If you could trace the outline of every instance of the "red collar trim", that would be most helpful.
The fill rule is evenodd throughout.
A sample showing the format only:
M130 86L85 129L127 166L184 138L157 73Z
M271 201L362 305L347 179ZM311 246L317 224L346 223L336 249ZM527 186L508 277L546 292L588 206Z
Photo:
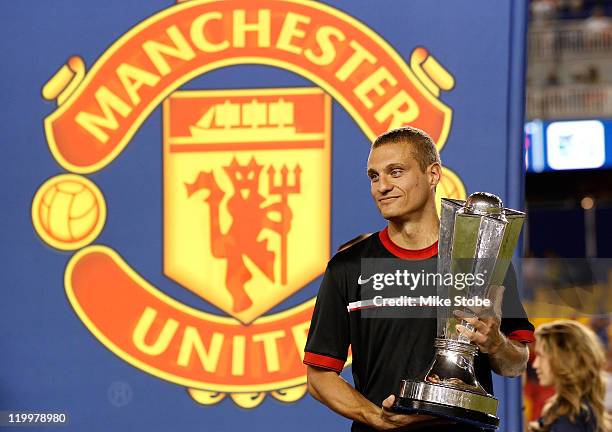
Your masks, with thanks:
M379 237L383 245L389 252L398 257L404 259L427 259L436 256L438 252L438 241L426 248L418 250L412 250L403 248L393 243L389 236L387 227L386 227L379 232Z

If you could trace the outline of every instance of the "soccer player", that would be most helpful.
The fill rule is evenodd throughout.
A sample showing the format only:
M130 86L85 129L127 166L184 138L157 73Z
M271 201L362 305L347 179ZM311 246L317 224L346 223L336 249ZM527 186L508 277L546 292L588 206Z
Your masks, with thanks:
M353 420L352 431L386 430L409 426L424 430L470 430L426 415L393 413L390 409L395 399L392 393L398 391L401 379L415 378L426 370L434 355L436 319L404 319L380 317L363 319L364 310L355 305L360 305L361 260L365 258L395 258L411 260L424 260L437 256L439 224L435 203L435 190L441 176L441 163L435 144L425 132L411 127L401 127L379 136L372 145L368 160L367 174L371 182L371 194L381 214L387 221L387 227L337 253L329 262L318 295L305 350L304 362L307 366L308 389L312 396L336 412ZM522 311L521 316L510 318L486 317L465 319L475 327L473 331L459 327L460 331L476 344L484 355L477 356L475 362L476 375L481 385L492 395L491 370L504 376L518 376L524 371L528 357L527 343L533 341L533 327L526 318L514 284L506 282L502 310ZM346 361L349 344L352 352L352 370L355 388L339 376Z

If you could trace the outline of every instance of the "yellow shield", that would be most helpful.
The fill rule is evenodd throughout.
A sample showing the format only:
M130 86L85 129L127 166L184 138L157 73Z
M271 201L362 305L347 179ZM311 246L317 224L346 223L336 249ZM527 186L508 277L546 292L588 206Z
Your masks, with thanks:
M330 213L330 144L331 98L318 88L286 88L282 89L191 91L174 92L163 104L164 154L164 273L169 277L242 322L249 323L300 289L323 272L329 257Z

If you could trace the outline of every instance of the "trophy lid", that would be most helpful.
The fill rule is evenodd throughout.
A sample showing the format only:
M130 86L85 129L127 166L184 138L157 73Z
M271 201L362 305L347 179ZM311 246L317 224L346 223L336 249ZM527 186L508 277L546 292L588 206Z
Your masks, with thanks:
M497 196L493 194L485 192L474 192L466 200L464 206L464 210L466 213L484 216L501 217L504 213L503 201Z

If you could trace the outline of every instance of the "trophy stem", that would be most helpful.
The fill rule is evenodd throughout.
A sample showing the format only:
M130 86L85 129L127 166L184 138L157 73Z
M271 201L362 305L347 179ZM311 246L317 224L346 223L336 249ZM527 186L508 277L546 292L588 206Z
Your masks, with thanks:
M474 359L478 352L478 347L470 343L451 339L441 338L436 338L434 345L436 349L436 354L432 363L424 377L424 381L449 387L486 395L487 393L477 380L474 369Z
M423 380L403 380L398 397L394 406L394 411L409 413L418 412L451 419L463 423L471 424L485 429L492 430L496 429L499 424L499 420L496 416L498 401L495 397L489 395L479 383L475 375L473 365L475 356L478 352L478 348L471 343L450 339L436 338L434 345L436 349L436 355Z

